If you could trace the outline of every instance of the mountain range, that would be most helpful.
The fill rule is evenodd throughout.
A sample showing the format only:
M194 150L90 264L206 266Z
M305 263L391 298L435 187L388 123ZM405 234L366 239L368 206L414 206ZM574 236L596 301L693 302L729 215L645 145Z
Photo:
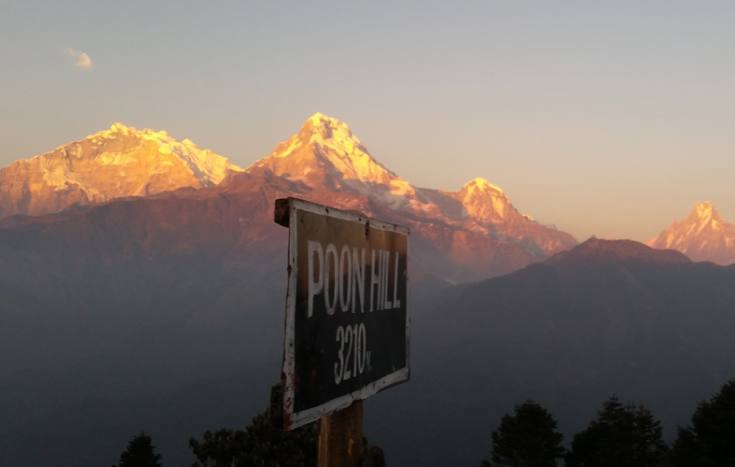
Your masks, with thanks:
M378 162L346 123L317 112L307 119L299 131L275 147L272 153L246 168L239 167L215 152L200 148L188 139L178 141L166 132L133 128L117 122L108 129L34 157L16 162L0 170L0 225L35 222L49 225L50 219L2 221L10 216L55 214L53 222L78 215L79 209L119 200L164 195L168 200L181 199L183 204L214 197L262 189L274 196L294 194L316 201L407 223L415 233L416 241L431 253L431 269L451 281L479 279L513 271L576 245L576 240L568 234L536 222L516 209L503 190L481 177L472 179L455 192L416 187ZM698 203L688 218L674 224L648 243L655 248L676 249L694 259L726 264L735 263L735 227L722 219L711 203ZM226 219L207 219L224 227ZM151 225L146 235L156 237L155 228ZM203 190L197 195L185 189ZM272 209L266 202L262 209ZM263 220L270 216L258 213Z
M185 156L194 143L177 142L165 133L119 126L3 169L1 189L5 207L0 222L0 405L0 463L19 466L112 464L118 441L145 427L154 434L170 462L184 464L190 457L183 442L211 427L244 424L265 405L269 386L278 379L286 273L287 231L273 222L274 199L291 195L404 224L411 228L411 298L416 314L450 283L500 275L545 258L576 243L570 235L542 225L519 213L502 190L479 178L452 192L415 187L378 163L345 123L317 113L293 136L248 169L239 168L207 150ZM196 396L212 397L207 387L232 378L238 375L234 386L248 389L221 399L236 402L230 404L192 403ZM64 435L41 452L27 449L50 436L45 427L54 426L66 419ZM171 418L156 410L162 404L170 408ZM179 176L158 176L170 169ZM91 435L98 440L92 447L87 441ZM65 455L71 445L76 456ZM152 408L142 415L138 407Z
M571 235L538 223L517 210L502 189L481 178L473 179L455 192L416 187L378 163L344 122L318 113L310 117L298 132L277 146L273 152L246 169L236 167L225 158L185 140L179 143L164 132L133 129L117 123L110 129L36 157L14 163L0 172L0 224L0 236L31 229L38 235L56 239L55 244L74 250L74 242L95 243L89 236L107 232L109 236L98 241L111 241L125 231L127 244L117 246L125 251L140 251L150 255L173 254L178 251L217 250L243 251L282 241L270 222L274 199L281 196L297 196L405 224L411 228L421 268L453 281L483 278L510 272L577 244ZM171 239L171 232L187 232L183 236ZM25 242L29 248L37 249L37 244ZM47 217L28 218L45 212ZM77 235L63 235L71 229Z
M533 397L552 409L566 435L581 428L610 393L651 406L671 432L701 399L733 374L733 267L693 261L679 251L653 249L637 242L591 239L579 244L569 235L520 213L501 189L480 177L453 191L416 187L378 162L344 122L316 113L293 135L249 168L240 168L215 153L157 131L135 129L121 125L0 170L0 419L0 465L111 465L133 432L149 431L171 466L192 462L185 440L221 426L241 427L268 404L269 388L279 377L283 338L287 231L273 222L274 199L293 195L410 226L411 233L412 380L366 402L366 434L387 451L390 465L474 465L485 454L492 423L524 398ZM731 229L709 204L701 204L691 216L651 243L656 247L682 249L695 244L705 259L726 250Z
M315 201L407 223L413 230L419 244L423 243L436 270L445 270L445 279L456 281L479 279L513 271L575 245L576 241L571 235L538 223L516 209L504 191L480 176L453 192L417 187L379 163L344 122L317 112L307 119L299 131L275 147L272 153L246 168L239 167L215 152L200 148L189 139L177 140L165 131L141 130L118 123L105 130L31 158L17 161L0 170L0 223L6 227L17 222L37 222L45 225L78 215L80 209L114 201L161 195L187 203L226 194L235 194L262 188L273 196L295 194ZM648 243L655 248L676 249L694 259L726 264L735 263L735 226L724 221L710 203L699 203L688 218L674 224ZM3 218L20 215L38 216L56 213L52 218L2 222ZM268 215L243 205L241 212L250 213L245 217L268 219ZM206 219L217 224L225 224L223 219ZM155 227L150 226L148 235L154 236ZM188 188L204 191L194 195ZM71 209L67 215L57 213ZM266 202L262 209L271 210Z

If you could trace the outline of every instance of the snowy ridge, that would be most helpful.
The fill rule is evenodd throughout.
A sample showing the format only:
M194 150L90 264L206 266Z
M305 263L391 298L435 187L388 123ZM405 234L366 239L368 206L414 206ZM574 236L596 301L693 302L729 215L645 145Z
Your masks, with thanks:
M199 188L219 184L229 172L243 171L225 158L207 149L201 149L190 140L177 141L166 132L147 129L139 130L120 123L115 123L107 129L59 147L52 151L16 162L0 170L0 218L15 214L37 215L59 211L75 204L87 204L107 201L121 197L144 196L186 187Z
M206 149L201 149L193 142L187 138L181 141L176 140L165 131L158 131L146 128L139 130L117 122L112 124L110 128L86 137L95 141L106 139L115 139L121 136L131 136L155 143L159 146L159 152L164 155L173 154L185 161L191 171L203 185L219 184L230 171L239 172L243 169L233 164L225 157Z

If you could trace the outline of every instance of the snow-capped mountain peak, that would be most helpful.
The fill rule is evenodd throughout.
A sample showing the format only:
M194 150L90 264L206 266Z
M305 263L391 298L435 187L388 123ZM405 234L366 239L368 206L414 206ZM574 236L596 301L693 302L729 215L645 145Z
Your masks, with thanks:
M690 218L699 224L703 228L708 225L713 228L717 228L718 224L722 222L722 219L717 211L714 207L712 202L707 201L705 202L697 203L694 207L692 213L690 214Z
M338 185L344 182L359 182L373 184L388 185L398 177L373 158L363 144L352 132L348 125L340 120L320 113L315 113L307 119L299 131L288 139L277 146L271 155L257 162L255 166L268 168L277 175L294 180L299 180L311 185L320 184Z
M197 188L219 184L230 171L243 171L223 157L209 150L200 148L190 140L178 141L166 132L149 129L140 130L118 122L106 129L26 160L20 160L0 170L0 218L14 214L26 214L35 215L58 211L74 204L86 204L107 201L121 197L142 196L189 187Z
M518 215L518 213L510 203L503 190L482 177L477 177L464 184L457 194L469 217L483 224L498 222L506 220L509 216Z
M306 132L311 140L328 144L327 141L337 141L352 147L350 149L354 149L354 144L361 144L358 138L352 134L350 127L344 122L338 119L326 115L319 112L317 112L306 119L302 127L302 131Z
M181 141L175 140L166 130L155 130L147 128L139 129L128 126L120 122L115 122L107 129L86 137L96 143L124 138L131 138L152 143L158 147L158 153L163 156L171 155L184 161L192 173L204 186L220 183L229 171L238 172L243 170L241 168L229 162L227 158L206 149L201 149L193 142L187 138ZM103 157L99 160L103 163L111 159Z
M687 218L673 223L670 227L648 242L653 247L657 248L674 249L684 253L694 260L711 261L722 264L729 264L735 262L735 226L726 222L720 215L711 202L700 202L695 205Z
M486 179L481 177L476 177L463 185L463 189L465 189L468 191L479 191L486 192L491 191L499 194L503 194L503 190L499 187L493 184Z
M465 183L456 193L416 187L385 167L374 158L345 122L318 112L308 118L298 132L277 146L271 154L257 162L248 170L267 169L279 177L301 182L312 189L322 192L351 193L414 218L425 218L458 229L465 229L479 235L491 235L511 241L533 236L538 248L536 253L557 251L577 243L571 236L541 226L515 209L502 189L480 176Z

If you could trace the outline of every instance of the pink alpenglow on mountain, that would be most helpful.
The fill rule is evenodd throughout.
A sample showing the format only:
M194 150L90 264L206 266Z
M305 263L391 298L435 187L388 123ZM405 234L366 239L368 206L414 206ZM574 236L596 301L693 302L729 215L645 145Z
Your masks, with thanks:
M709 261L723 265L735 263L735 225L727 223L719 214L711 202L697 203L687 218L676 222L653 239L648 242L651 247L663 249L675 249L685 254L693 260L698 261Z
M400 178L379 163L371 156L361 142L352 132L346 123L317 112L306 120L299 132L277 146L271 155L257 162L254 166L267 168L277 175L293 180L299 180L311 185L326 185L337 188L343 184L388 184Z
M316 201L356 210L405 224L439 250L446 251L453 260L478 272L508 272L576 245L574 238L563 232L542 225L522 214L513 206L504 191L483 178L476 178L468 182L455 193L415 186L378 162L346 123L318 112L308 119L297 133L278 145L272 153L254 164L247 172L254 173L264 170L303 186L305 190L303 196Z
M189 140L177 141L164 131L140 130L115 122L110 128L43 154L24 160L20 160L0 170L0 218L16 214L37 215L56 212L76 204L83 205L97 203L125 197L150 195L186 187L198 188L219 184L229 171L242 171L225 158L211 151L199 148Z
M577 245L575 239L567 233L540 224L515 209L504 191L483 178L475 178L455 192L416 187L377 161L345 122L319 113L309 117L298 132L275 147L274 152L242 171L220 156L198 148L188 141L176 142L165 133L117 127L29 160L16 163L0 172L0 215L52 213L77 203L88 206L38 218L8 218L0 221L0 229L30 229L32 223L47 225L42 234L58 243L62 237L74 243L97 236L101 245L116 243L115 250L153 257L164 255L228 252L229 257L248 257L254 253L280 251L284 243L283 232L272 223L273 202L280 197L293 196L406 225L411 229L412 269L419 273L430 273L452 281L475 280L511 272Z

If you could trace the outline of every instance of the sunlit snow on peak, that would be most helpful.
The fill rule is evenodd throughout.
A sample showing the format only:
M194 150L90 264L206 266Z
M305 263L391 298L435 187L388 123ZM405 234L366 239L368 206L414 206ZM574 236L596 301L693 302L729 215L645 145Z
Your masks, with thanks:
M684 253L694 260L707 260L722 264L730 264L735 262L735 226L724 221L715 208L712 202L707 201L696 203L688 217L680 221L674 222L671 226L649 242L652 247L674 249Z
M495 191L499 193L503 193L503 190L499 187L493 184L486 179L482 177L477 177L464 184L463 189L471 189L490 190Z
M335 118L319 113L315 113L307 119L299 131L287 140L278 145L271 155L257 162L255 167L267 167L278 175L294 180L316 183L322 183L329 178L337 178L343 181L347 181L386 185L399 178L373 158L355 135L347 124Z
M713 205L713 203L709 201L706 201L695 204L693 211L693 215L694 215L699 219L703 221L708 222L719 217L719 216Z

